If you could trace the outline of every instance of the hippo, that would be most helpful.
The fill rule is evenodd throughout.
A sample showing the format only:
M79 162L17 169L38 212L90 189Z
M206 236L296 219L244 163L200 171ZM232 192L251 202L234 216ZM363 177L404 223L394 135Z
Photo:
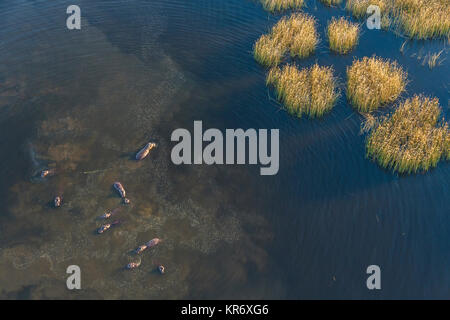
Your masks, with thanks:
M108 210L103 213L99 218L103 219L107 219L111 217L112 215L116 214L119 210L119 208L117 208L111 211Z
M45 169L47 170L42 170L40 176L43 179L47 177L53 176L56 172L56 170L54 169Z
M107 211L102 215L99 217L103 219L109 219L107 218L111 217L112 214L111 211Z
M146 245L140 245L136 250L135 248L135 253L138 254L139 254L148 248Z
M112 226L116 225L120 223L121 222L117 220L115 221L114 222L102 225L101 227L97 229L97 233L100 234L101 234L112 227Z
M162 240L158 238L155 238L151 240L145 244L148 248L150 248L157 245L158 244L162 241Z
M57 208L61 206L62 204L62 197L60 196L56 196L54 199L53 203L55 208Z
M140 266L141 262L131 262L127 264L126 268L130 270L133 269L134 269Z
M137 161L144 159L155 146L156 148L156 143L150 142L149 141L136 155L136 160L139 160Z
M142 253L143 251L156 245L162 241L158 238L154 238L143 245L140 245L136 250L135 248L135 253L138 254Z
M165 267L163 265L159 265L161 266L158 266L158 270L160 274L164 274L165 272Z
M120 182L114 182L113 186L114 186L115 189L119 192L120 196L124 199L127 199L125 198L126 196L126 192L123 186Z

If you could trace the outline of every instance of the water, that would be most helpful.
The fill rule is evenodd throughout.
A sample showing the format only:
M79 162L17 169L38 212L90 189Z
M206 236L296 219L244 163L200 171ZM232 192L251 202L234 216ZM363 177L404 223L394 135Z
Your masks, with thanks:
M265 70L252 60L252 43L282 16L266 14L255 0L165 0L79 1L83 17L81 32L65 29L66 9L71 1L47 1L5 0L0 3L0 205L0 298L131 298L144 299L189 298L270 298L281 299L318 298L450 298L450 265L449 164L444 162L426 174L401 176L385 170L365 158L364 135L360 134L361 117L353 112L343 96L333 110L321 120L297 119L282 111L265 85ZM194 120L202 120L204 128L280 128L280 170L277 176L260 176L257 166L174 166L170 161L170 132L181 127L192 130ZM316 63L333 66L344 87L345 69L355 57L376 55L397 60L408 72L407 96L420 92L438 97L448 120L449 59L430 71L419 58L447 47L442 41L408 42L403 53L399 50L405 40L390 33L365 29L357 49L346 57L329 54L324 32L328 18L346 14L344 10L327 8L311 0L306 11L317 17L322 41L316 55L296 63L301 67ZM156 236L164 240L159 246L143 253L141 268L130 272L122 268L135 258L130 251ZM101 223L96 219L105 210L123 207L115 216L124 223L99 236L94 233ZM366 267L374 263L382 267L382 291L366 290ZM82 291L66 290L66 268L73 263L82 269ZM138 163L131 158L150 139L160 144L150 157ZM124 208L111 183L121 180L133 204ZM59 174L44 181L32 177L45 167L55 168ZM48 205L56 194L63 195L64 206L55 210ZM160 276L155 270L160 263L166 265L166 275Z

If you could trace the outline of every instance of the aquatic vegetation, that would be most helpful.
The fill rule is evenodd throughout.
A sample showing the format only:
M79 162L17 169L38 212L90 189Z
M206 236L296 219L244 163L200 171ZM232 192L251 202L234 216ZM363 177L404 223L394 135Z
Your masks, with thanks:
M406 49L406 45L408 42L408 40L405 40L402 44L399 50L400 51L402 55L404 55L406 50L405 47Z
M343 1L341 0L320 0L320 2L322 2L324 4L328 6L334 6L339 4Z
M411 38L422 39L426 39L442 37L450 38L450 6L447 0L348 0L346 4L346 10L350 11L354 17L361 19L367 16L366 12L369 5L375 5L380 8L381 18L381 25L383 29L388 29L390 25L394 25L398 31Z
M408 37L419 39L425 39L450 36L450 6L448 0L395 0L397 1L390 1L391 13L401 31Z
M270 35L262 35L254 45L254 56L257 61L261 64L265 66L273 66L278 65L281 61L286 50L280 42L269 34Z
M380 9L380 13L382 14L386 12L388 7L388 1L390 0L347 0L346 5L346 10L351 12L354 17L360 19L366 17L367 13L367 8L371 5L375 5L379 7Z
M351 66L347 68L347 96L352 105L360 112L369 112L375 110L384 104L394 102L405 89L407 78L407 73L400 68L397 63L389 60L384 60L375 56L370 58L366 57L359 60L355 60Z
M265 10L269 11L270 12L277 12L292 9L299 9L303 6L304 2L304 0L260 0Z
M437 66L440 65L443 60L440 59L441 55L444 50L442 50L440 51L435 53L431 53L426 55L422 62L422 66L423 65L427 64L430 70Z
M328 25L327 33L328 35L330 49L335 52L342 54L346 54L355 47L358 41L359 35L359 25L348 20L343 17L337 19L333 17L331 21Z
M269 34L261 36L254 45L254 58L260 63L265 66L275 66L280 63L285 53L289 51L291 57L296 57L303 58L307 57L314 52L318 41L318 34L316 30L316 22L313 16L302 13L297 13L288 17L284 17L274 26Z
M450 134L447 134L444 147L445 156L446 160L450 160Z
M397 110L389 117L382 119L373 129L368 137L366 146L367 150L367 156L376 161L382 166L401 173L413 173L419 171L425 171L436 166L439 161L444 158L450 160L450 136L447 122L438 124L441 111L438 99L426 97L422 95L416 95L401 103Z
M362 134L370 132L377 124L377 119L373 114L369 113L362 113L364 114L360 114L364 117L364 120L361 125L360 135L361 134Z
M287 65L282 68L274 67L269 72L266 81L268 85L273 85L276 91L277 97L284 105L289 112L300 117L304 114L314 117L320 117L334 106L339 96L337 88L337 82L333 74L333 69L330 67L322 67L316 64L311 67L300 70L296 66Z
M382 15L380 23L381 29L385 30L389 30L392 25L393 25L393 21L392 17L388 14L383 14L385 15Z

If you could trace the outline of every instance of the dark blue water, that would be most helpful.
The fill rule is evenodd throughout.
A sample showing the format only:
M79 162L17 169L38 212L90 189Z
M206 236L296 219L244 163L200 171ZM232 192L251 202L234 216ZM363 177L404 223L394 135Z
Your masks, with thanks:
M347 56L337 56L328 52L325 34L326 22L333 16L347 15L342 8L329 8L310 0L305 11L317 17L321 41L317 52L309 59L292 61L302 68L316 62L333 67L342 84L342 97L332 111L321 119L295 118L284 112L265 85L265 71L252 57L252 44L282 16L266 14L256 0L79 1L83 18L81 31L69 31L65 28L66 10L71 1L5 1L0 4L0 161L1 220L0 225L0 296L8 298L302 298L450 298L450 234L449 195L450 168L447 161L426 173L399 177L365 158L364 135L359 134L362 118L345 102L345 70L356 57L375 55L396 60L407 70L409 82L404 98L420 92L440 98L444 118L449 119L449 67L447 44L441 41L409 42L399 51L405 39L390 32L368 30L365 26L357 49ZM202 120L204 128L280 128L280 170L277 176L260 176L257 166L173 166L170 161L170 132L180 127L192 130L193 120ZM126 223L101 237L94 236L96 216L120 203L110 187L113 181L122 180L134 204L120 213ZM163 245L142 257L142 267L134 272L123 272L122 268L131 258L128 251L156 236L164 239ZM83 290L75 293L65 289L66 267L71 264L81 265ZM160 143L151 160L136 164L129 157L150 138ZM373 264L381 267L382 290L372 292L366 288L366 267ZM432 70L421 64L425 54L442 50L443 63ZM44 182L31 178L42 167L57 167L58 175ZM47 205L56 192L64 195L64 206L56 211ZM168 272L162 278L153 269L163 262Z

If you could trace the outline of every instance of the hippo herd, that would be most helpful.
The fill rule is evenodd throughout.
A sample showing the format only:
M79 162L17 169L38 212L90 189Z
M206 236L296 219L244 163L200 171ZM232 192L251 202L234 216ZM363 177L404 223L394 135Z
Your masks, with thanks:
M152 142L149 142L136 154L135 159L138 161L142 160L147 157L151 150L156 147L156 143ZM134 251L135 254L141 254L144 250L149 249L159 244L162 240L158 238L155 238L138 247ZM113 183L114 189L118 192L123 201L124 204L130 204L131 201L126 197L126 192L121 182L117 181ZM111 228L111 227L119 225L122 222L119 220L115 220L115 221L101 225L97 230L97 234L102 234ZM52 176L56 174L56 169L46 169L41 172L40 177L43 179ZM108 219L120 210L117 208L111 211L107 211L99 217L102 219ZM62 203L62 195L56 195L53 201L53 206L56 208L61 207ZM141 262L131 262L127 264L125 268L129 270L137 268L140 266ZM161 275L165 273L165 268L163 265L159 265L157 269Z

